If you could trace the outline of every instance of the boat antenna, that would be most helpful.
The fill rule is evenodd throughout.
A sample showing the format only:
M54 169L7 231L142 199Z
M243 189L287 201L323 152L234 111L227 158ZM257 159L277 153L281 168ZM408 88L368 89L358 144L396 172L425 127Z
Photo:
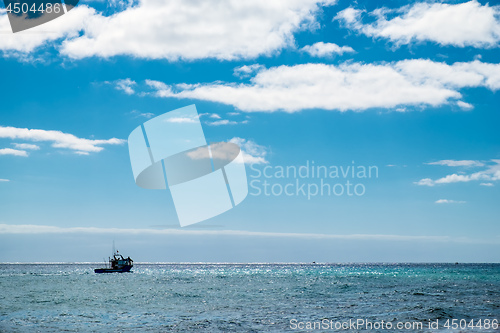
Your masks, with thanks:
M113 244L112 249L113 253L112 253L114 257L115 251L115 242L113 239Z

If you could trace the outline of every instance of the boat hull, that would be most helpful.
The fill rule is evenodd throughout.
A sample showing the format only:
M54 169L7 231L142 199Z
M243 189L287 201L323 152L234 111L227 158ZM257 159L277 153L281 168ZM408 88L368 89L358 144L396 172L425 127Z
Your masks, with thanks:
M111 268L102 268L94 269L94 272L97 273L117 273L130 272L132 266L125 266L125 267L113 269Z

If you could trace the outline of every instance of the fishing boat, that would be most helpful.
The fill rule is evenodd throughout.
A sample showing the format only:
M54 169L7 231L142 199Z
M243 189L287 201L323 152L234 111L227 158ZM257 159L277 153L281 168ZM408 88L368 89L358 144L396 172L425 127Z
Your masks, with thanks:
M94 269L95 274L96 273L115 273L130 272L130 271L133 266L133 261L130 257L126 258L124 258L120 253L119 255L118 251L113 251L113 257L108 258L109 260L109 268L107 264L105 268L100 268Z

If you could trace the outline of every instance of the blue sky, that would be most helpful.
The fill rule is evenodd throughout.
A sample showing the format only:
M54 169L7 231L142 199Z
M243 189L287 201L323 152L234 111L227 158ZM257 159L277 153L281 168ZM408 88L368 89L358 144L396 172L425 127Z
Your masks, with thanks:
M500 8L483 1L420 2L318 1L306 0L244 3L228 0L219 3L145 0L137 2L84 2L64 16L24 33L11 34L5 13L0 13L0 64L2 100L0 118L0 261L98 261L108 254L111 242L138 261L327 261L459 261L498 262L500 250L500 144L498 107L500 82ZM208 142L237 140L246 154L248 179L265 181L253 170L310 164L328 166L377 166L378 178L349 180L364 185L364 195L270 196L249 194L245 201L230 211L199 224L180 229L170 192L144 190L134 184L126 142L129 132L152 117L195 103ZM283 186L297 179L268 179ZM333 186L347 179L324 179ZM308 184L319 183L320 179L300 179Z

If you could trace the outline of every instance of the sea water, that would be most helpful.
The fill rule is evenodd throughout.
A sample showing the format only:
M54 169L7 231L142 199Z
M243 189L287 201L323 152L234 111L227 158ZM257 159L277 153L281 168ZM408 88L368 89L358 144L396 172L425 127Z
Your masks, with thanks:
M500 319L500 264L135 264L132 273L97 274L92 271L100 264L0 264L0 332L187 332L191 331L210 332L314 331L369 332L391 331L422 332L499 332L493 326L485 327L484 323ZM423 324L409 329L396 329L397 323L408 325ZM361 320L369 326L345 326ZM380 325L381 321L392 324L392 329Z

